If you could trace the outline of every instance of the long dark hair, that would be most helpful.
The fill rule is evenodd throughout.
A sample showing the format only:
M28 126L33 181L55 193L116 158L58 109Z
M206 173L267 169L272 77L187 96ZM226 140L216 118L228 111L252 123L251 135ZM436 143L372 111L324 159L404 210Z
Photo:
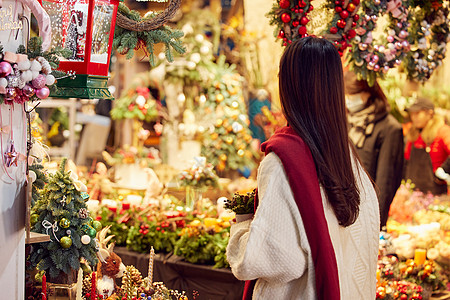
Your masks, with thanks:
M347 71L344 75L345 93L351 95L366 92L370 94L369 98L366 104L366 108L374 103L375 103L375 113L384 113L389 110L389 106L387 98L384 93L377 81L371 87L366 80L362 80L358 79L355 73L351 71Z
M352 167L350 145L347 127L342 63L334 44L324 39L315 37L305 37L293 43L287 47L280 61L279 78L279 87L282 111L289 124L309 147L313 157L320 182L326 191L327 197L341 226L349 226L355 222L359 214L360 197Z

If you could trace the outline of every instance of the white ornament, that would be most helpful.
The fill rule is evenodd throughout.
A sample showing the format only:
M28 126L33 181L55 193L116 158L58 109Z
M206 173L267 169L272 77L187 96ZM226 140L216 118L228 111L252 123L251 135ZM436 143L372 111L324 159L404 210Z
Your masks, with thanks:
M37 78L40 74L39 71L31 71L32 73L32 79L33 79Z
M202 34L198 34L195 36L195 40L200 43L204 41L204 36Z
M28 82L32 80L32 72L33 71L27 70L23 72L22 71L21 78L24 82Z
M29 60L27 59L22 61L21 61L17 63L17 68L22 71L29 70L31 66L31 64Z
M165 58L165 54L166 53L162 52L158 54L158 58L161 60L164 60Z
M177 101L181 103L184 103L186 99L186 96L182 93L180 93L177 97Z
M37 72L41 71L42 67L40 63L36 60L32 60L34 61L31 61L31 65L30 67L31 71L37 71Z
M201 46L200 51L201 54L205 55L209 53L210 52L210 48L207 46Z
M196 67L196 63L192 61L188 61L187 64L187 68L190 70L194 70Z
M193 33L194 31L193 26L192 28L191 24L188 23L184 25L181 30L183 31L185 35L187 35Z
M243 126L241 124L237 122L233 122L232 127L233 132L236 133L237 133L243 130Z
M46 76L46 85L52 85L54 84L56 80L54 76L50 74Z
M34 171L30 170L29 173L29 178L32 183L36 181L37 177L36 173Z
M91 240L90 236L86 235L83 235L81 238L81 242L86 245L90 243Z
M201 55L198 53L193 53L190 58L191 61L197 64L201 61Z
M143 107L146 103L146 100L144 96L140 95L136 98L135 103L136 101L136 103L139 107Z
M8 82L6 78L0 78L0 87L6 88L6 87L8 84Z

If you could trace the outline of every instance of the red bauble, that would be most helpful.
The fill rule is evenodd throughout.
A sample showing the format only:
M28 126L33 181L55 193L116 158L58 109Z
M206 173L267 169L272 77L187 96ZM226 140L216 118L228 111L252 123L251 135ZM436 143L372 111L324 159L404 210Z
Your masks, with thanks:
M336 27L331 27L330 30L331 35L332 34L336 34L338 30Z
M285 23L286 23L290 22L291 18L291 16L287 13L283 13L281 16L281 20Z
M284 38L285 34L283 30L280 30L279 35L278 33L278 38L282 38L280 39Z
M302 17L300 21L301 25L307 26L306 25L308 24L309 20L307 17Z
M312 11L314 9L313 5L310 5L308 9L308 12Z
M360 4L360 0L353 0L352 3L356 6L358 6Z
M300 28L299 26L298 33L303 36L304 35L306 34L307 30L305 26L301 26Z
M353 16L353 19L356 23L358 21L360 17L359 16L358 14L357 14Z
M356 31L354 29L350 29L348 32L348 36L351 40L352 39L356 36Z
M280 8L285 9L289 8L290 6L290 1L288 0L280 0L279 4Z
M349 3L346 9L347 9L348 12L353 12L356 8L355 4L351 3Z
M343 9L341 8L343 7L337 6L335 9L336 12L338 13L342 12Z
M341 18L344 19L348 18L349 15L348 11L344 10L340 13Z
M299 4L298 5L303 8L307 5L306 4L304 1L299 1Z
M339 1L335 1L335 5L337 6L341 3Z
M337 22L337 26L340 28L344 28L346 24L346 22L345 21L341 19L342 20L338 20Z
M301 15L302 13L303 15L304 11L303 9L299 9L298 11Z
M298 26L300 22L297 20L296 20L292 22L292 25L294 28Z
M353 21L352 23L352 27L356 27L357 23Z

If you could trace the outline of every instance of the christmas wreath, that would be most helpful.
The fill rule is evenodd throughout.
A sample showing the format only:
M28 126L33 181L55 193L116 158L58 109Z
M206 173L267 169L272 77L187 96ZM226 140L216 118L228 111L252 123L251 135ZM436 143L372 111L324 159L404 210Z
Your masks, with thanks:
M143 49L148 53L151 65L155 66L154 55L154 44L160 43L164 43L166 47L165 54L168 61L173 61L172 49L181 54L186 51L179 38L183 37L183 32L179 30L174 30L168 26L164 25L174 14L179 7L180 0L171 0L168 9L159 14L152 13L148 13L142 18L138 11L131 10L123 3L119 3L117 18L117 23L114 36L113 46L120 54L125 54L128 59L132 58L134 54L134 50Z
M408 79L416 80L422 82L428 80L436 68L441 65L446 53L446 46L449 36L449 8L438 1L431 2L420 0L412 2L412 5L415 9L415 19L411 22L410 35L411 51L407 53L406 58L402 63L406 71Z
M349 63L351 68L360 78L368 81L369 85L373 85L377 77L383 77L386 72L390 69L399 65L407 52L410 51L410 44L408 40L408 28L411 17L408 7L407 1L397 0L375 0L362 2L362 9L364 13L364 17L359 19L356 31L357 35L352 42L352 50L349 54ZM386 43L380 43L373 41L372 31L376 28L378 18L389 12L389 23L387 26L387 34Z

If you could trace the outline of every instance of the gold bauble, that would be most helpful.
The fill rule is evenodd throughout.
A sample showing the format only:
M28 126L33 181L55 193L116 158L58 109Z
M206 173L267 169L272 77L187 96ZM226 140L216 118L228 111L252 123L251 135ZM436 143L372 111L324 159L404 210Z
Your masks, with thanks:
M241 149L240 150L239 149L237 153L239 157L243 157L245 155L245 151Z
M223 153L223 155L222 153L219 157L220 160L225 161L227 160L227 155Z
M229 135L226 139L226 143L228 144L232 144L233 142L233 138L230 136Z
M216 122L216 127L218 127L222 126L223 122L223 120L221 119L217 119Z
M216 97L216 101L219 102L223 101L224 100L224 96L221 94L217 94Z

